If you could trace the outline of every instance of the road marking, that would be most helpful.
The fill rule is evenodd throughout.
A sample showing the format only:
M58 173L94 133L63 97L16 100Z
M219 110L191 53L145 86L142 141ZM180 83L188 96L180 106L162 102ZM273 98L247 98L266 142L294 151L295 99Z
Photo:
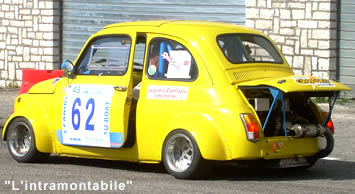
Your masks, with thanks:
M340 160L340 158L330 157L325 157L321 159L328 160Z

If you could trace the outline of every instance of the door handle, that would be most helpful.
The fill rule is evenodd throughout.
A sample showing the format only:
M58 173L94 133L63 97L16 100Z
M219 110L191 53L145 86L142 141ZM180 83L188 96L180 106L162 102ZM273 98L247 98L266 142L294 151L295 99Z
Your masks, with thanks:
M114 89L117 91L119 91L123 92L127 90L127 87L123 86L114 86Z

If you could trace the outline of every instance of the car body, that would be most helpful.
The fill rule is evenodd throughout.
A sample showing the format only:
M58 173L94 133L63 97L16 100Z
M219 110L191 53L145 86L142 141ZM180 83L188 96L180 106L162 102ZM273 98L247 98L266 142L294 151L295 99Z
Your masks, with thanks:
M330 114L323 114L311 97L333 96L351 88L335 81L308 76L296 76L273 41L261 32L232 24L198 21L173 21L163 20L121 23L109 25L89 38L74 63L66 60L62 66L67 72L67 76L41 82L33 86L28 92L17 97L13 113L8 120L4 128L2 138L7 141L10 153L18 162L31 162L46 158L50 152L68 156L150 163L163 162L168 172L178 178L195 178L204 173L211 161L224 161L247 162L256 161L276 163L278 167L309 167L318 159L329 154L333 148ZM327 140L323 149L319 142L322 138Z

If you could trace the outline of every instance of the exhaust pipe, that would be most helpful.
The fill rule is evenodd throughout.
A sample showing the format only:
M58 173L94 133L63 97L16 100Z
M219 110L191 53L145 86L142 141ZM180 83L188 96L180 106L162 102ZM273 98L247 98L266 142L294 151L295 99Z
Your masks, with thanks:
M325 137L326 141L326 145L324 149L319 150L319 152L313 157L316 158L320 158L327 157L332 151L334 147L334 138L329 128L323 126L318 124L319 125L305 124L307 125L294 124L289 131L290 136L293 136L298 138L305 137Z
M334 139L333 135L328 127L324 127L321 125L316 125L308 124L306 125L294 124L289 131L290 135L296 137L325 137L326 141L326 145L324 149L320 150L319 151L314 157L315 158L322 158L326 157L333 151L334 145Z
M322 126L318 124L319 125L308 124L302 125L298 124L294 124L289 131L291 137L292 136L293 136L297 138L306 137L314 137L323 136L326 130L325 127Z

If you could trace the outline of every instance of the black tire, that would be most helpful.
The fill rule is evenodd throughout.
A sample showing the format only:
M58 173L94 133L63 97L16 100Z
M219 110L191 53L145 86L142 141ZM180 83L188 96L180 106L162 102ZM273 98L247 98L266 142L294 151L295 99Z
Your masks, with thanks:
M202 158L200 151L196 142L191 134L184 130L179 129L172 132L168 135L164 142L163 150L162 155L162 159L165 167L167 171L177 179L195 179L200 178L208 173L209 169L207 165L207 161Z
M308 163L309 161L309 165L307 166L302 167L304 168L300 167L300 169L305 170L311 168L315 163L316 165L316 163L318 160L318 158L314 157L309 157L310 158L307 158Z
M25 118L20 117L13 120L10 125L7 132L7 144L10 155L17 161L22 163L39 162L44 160L49 157L49 153L42 153L37 150L35 142L35 137L33 129L31 123Z

